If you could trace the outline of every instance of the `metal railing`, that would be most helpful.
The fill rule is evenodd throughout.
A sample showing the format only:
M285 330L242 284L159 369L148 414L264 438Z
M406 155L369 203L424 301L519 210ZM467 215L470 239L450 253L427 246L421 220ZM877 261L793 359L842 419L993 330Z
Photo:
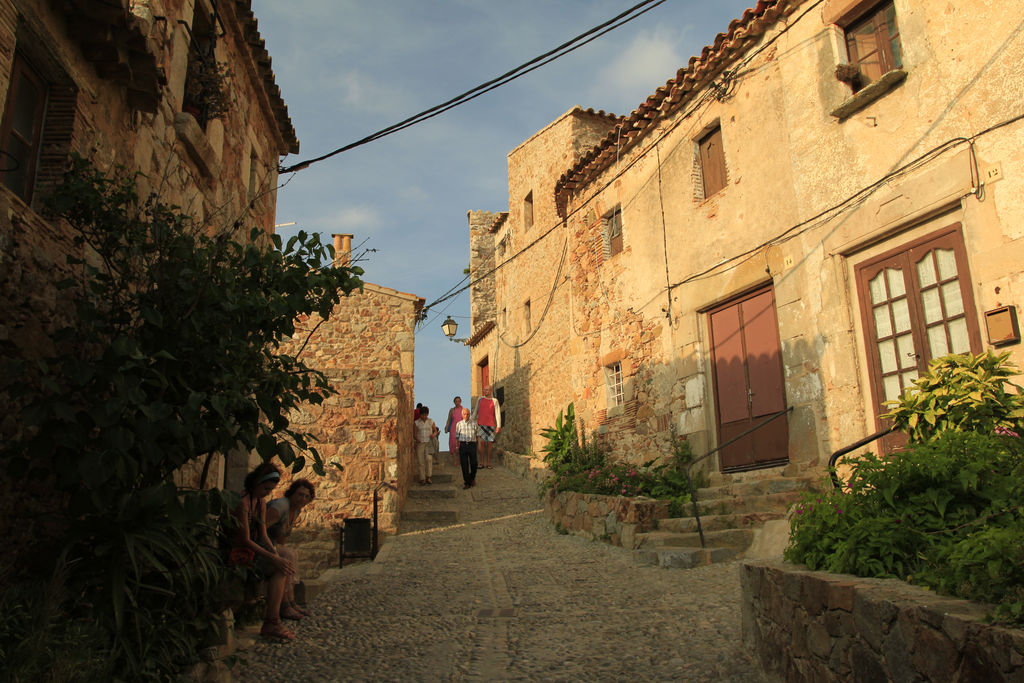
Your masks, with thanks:
M693 508L693 515L695 519L702 549L707 548L698 507L696 493L691 475L691 469L697 464L715 453L747 436L782 416L792 411L794 407L790 407L778 412L759 424L745 431L690 462L685 471Z
M836 451L830 457L828 463L828 468L834 488L840 488L842 484L835 469L838 459L843 456L876 440L884 437L897 430L895 426L890 426Z

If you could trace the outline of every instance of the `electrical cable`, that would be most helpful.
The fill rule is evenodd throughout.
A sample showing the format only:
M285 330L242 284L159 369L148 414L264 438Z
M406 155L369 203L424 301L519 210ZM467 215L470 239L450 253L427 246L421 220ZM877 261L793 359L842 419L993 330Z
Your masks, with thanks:
M555 48L518 66L502 75L492 79L450 99L358 140L326 154L279 169L279 173L290 173L305 169L313 164L425 121L508 83L577 49L641 16L668 0L644 0L615 17L577 36Z
M623 174L642 159L662 140L672 133L700 107L708 102L712 94L710 90L706 89L701 92L697 101L691 103L689 108L678 116L647 148L634 156L633 160L617 171L612 177L593 192L574 209L564 217L564 221L579 212ZM562 222L555 224L517 252L490 270L474 279L462 289L453 293L449 292L423 307L423 312L464 291L502 268L516 259L560 226ZM822 4L823 0L816 0L777 33L741 59L736 69L726 75L730 79L734 78L738 70L744 67L786 33L815 8ZM680 142L669 153L666 160L679 148ZM617 159L619 150L617 145L616 151Z

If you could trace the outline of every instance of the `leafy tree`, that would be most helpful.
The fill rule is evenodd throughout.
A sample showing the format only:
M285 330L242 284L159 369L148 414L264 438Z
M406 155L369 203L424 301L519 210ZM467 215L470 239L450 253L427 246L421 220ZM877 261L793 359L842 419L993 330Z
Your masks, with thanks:
M180 489L173 476L185 466L208 468L212 456L235 449L256 450L265 461L275 457L298 472L308 462L321 475L325 464L300 431L290 427L289 412L304 403L319 403L331 392L325 377L279 347L295 333L295 318L316 313L326 319L341 296L360 286L361 269L327 266L334 252L314 235L299 234L286 244L255 229L243 240L237 232L212 232L178 209L152 197L139 199L135 178L123 173L110 177L76 157L52 201L52 212L70 226L83 256L74 262L81 277L59 284L76 298L77 321L55 335L59 357L18 367L22 379L13 398L23 406L19 436L1 447L2 465L13 480L43 481L55 495L50 537L36 557L46 576L60 574L66 625L89 623L101 633L107 673L112 677L134 680L170 678L192 661L210 629L211 593L225 573L216 545L219 519L238 499L229 493ZM30 634L0 625L0 664L6 669ZM18 596L8 591L1 600L8 604Z

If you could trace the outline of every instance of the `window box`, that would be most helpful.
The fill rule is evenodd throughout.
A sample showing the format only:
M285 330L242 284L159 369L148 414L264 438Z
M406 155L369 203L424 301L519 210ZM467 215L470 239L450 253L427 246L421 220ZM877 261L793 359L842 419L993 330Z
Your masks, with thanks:
M178 138L184 145L190 157L196 164L202 174L209 178L214 178L220 175L221 165L213 148L208 141L205 133L200 127L196 119L190 113L177 113L174 119L174 126Z
M883 96L903 82L907 76L907 72L901 68L891 70L876 80L861 89L829 113L841 121L846 119Z

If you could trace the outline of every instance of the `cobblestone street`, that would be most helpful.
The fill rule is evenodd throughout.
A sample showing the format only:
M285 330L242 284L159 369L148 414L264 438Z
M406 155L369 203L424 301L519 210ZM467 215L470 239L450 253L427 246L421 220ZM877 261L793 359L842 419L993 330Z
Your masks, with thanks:
M330 585L308 605L314 615L294 625L297 639L289 645L257 642L241 655L248 661L233 672L238 681L764 681L741 645L738 565L722 564L687 571L635 566L629 551L557 533L543 516L535 485L500 467L479 472L476 488L466 490L454 483L455 497L446 501L458 514L459 523L440 528L408 533L388 539L376 560L332 571ZM444 472L460 475L450 464Z

